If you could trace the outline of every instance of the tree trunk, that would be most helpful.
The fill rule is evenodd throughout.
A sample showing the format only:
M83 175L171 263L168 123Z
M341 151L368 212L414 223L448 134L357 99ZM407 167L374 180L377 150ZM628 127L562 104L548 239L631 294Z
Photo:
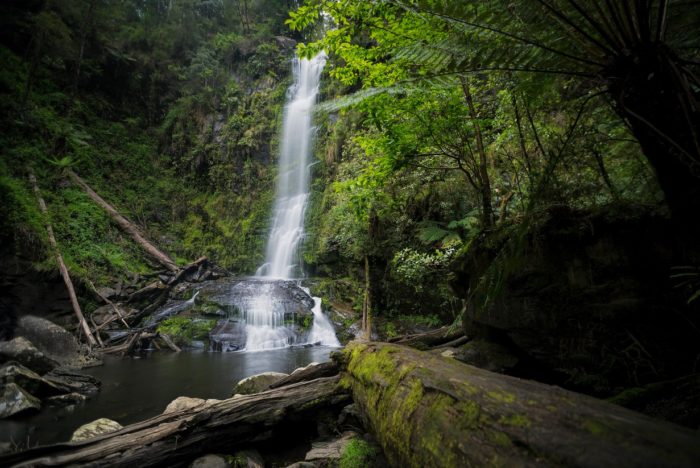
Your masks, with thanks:
M231 453L253 443L270 439L277 436L287 438L291 437L284 431L274 432L281 426L287 424L298 425L321 409L346 405L350 396L338 385L339 377L335 376L292 385L256 394L240 396L217 402L213 404L160 415L142 422L127 426L121 430L83 441L34 448L27 451L0 457L0 466L90 466L94 467L105 466L144 467L149 466L188 466L193 459L208 453Z
M371 289L369 261L368 255L365 255L364 259L365 281L365 291L363 301L362 328L364 335L367 340L371 340Z
M700 232L700 136L700 111L696 105L700 100L700 92L693 88L694 84L688 82L689 73L683 69L680 59L661 42L640 47L631 57L623 56L607 70L609 93L616 105L616 111L627 123L640 144L643 152L653 169L673 216L677 220L680 228L692 227L694 234Z
M488 228L492 226L494 221L490 180L487 169L488 165L481 129L478 120L478 116L475 110L469 84L465 78L461 77L460 79L464 96L469 112L470 117L474 126L477 146L477 151L479 155L478 174L478 178L480 181L480 186L482 207L483 227Z
M47 208L40 191L34 174L29 172L29 180L31 184L41 211L46 220L46 230L51 247L54 252L60 273L64 281L74 312L78 318L79 324L85 334L87 341L91 347L98 344L91 332L90 328L83 315L67 268L64 262L56 241L50 221Z
M126 232L150 255L162 265L171 271L176 272L178 268L174 261L144 238L137 227L125 218L112 206L103 199L76 174L72 170L67 170L68 174L72 180L86 192L88 196L103 208L122 229Z
M391 465L405 467L530 466L568 466L587 467L616 466L659 467L663 466L686 467L698 466L700 451L697 434L691 430L639 414L613 404L544 384L501 375L466 365L452 359L392 344L352 342L345 348L343 366L347 371L342 380L350 385L354 400L366 422L380 442Z

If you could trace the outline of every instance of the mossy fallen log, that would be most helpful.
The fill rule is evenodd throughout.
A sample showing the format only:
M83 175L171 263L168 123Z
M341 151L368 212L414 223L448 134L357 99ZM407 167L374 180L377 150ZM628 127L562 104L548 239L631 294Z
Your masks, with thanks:
M349 395L338 385L339 377L335 376L296 384L256 394L239 396L204 406L167 413L104 435L84 441L38 447L22 452L0 457L0 466L34 467L39 466L116 466L135 467L158 466L188 466L192 460L206 453L231 453L252 443L279 437L289 438L290 434L280 428L298 426L302 422L313 418L315 413L330 408L339 408L348 403Z
M352 342L344 349L342 383L349 387L366 423L380 442L392 466L409 467L524 466L567 466L590 467L613 466L656 467L664 466L685 467L700 466L700 436L690 430L634 412L606 402L551 386L494 373L470 366L451 359L393 344Z

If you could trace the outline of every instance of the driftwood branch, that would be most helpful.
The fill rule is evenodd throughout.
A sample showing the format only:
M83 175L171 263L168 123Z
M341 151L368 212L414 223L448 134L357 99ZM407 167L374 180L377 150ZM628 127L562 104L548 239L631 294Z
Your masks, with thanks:
M283 424L292 423L311 417L316 411L346 404L350 396L338 385L339 375L301 383L252 395L239 396L204 406L161 415L126 427L118 431L84 441L39 447L15 454L0 457L0 466L34 467L39 466L118 466L133 467L160 466L188 466L193 459L207 453L231 453L250 444L275 437L275 428ZM288 438L289 434L279 434Z
M79 176L69 169L67 172L72 181L84 190L90 198L103 208L120 227L127 233L152 257L169 270L174 272L179 270L176 263L168 256L143 237L138 227L132 223L119 213L113 206L108 203L79 177Z
M94 337L80 307L68 270L64 262L56 241L46 205L39 189L35 175L30 171L29 179L41 211L45 218L45 226L50 244L55 255L59 270L64 282L75 314L90 346L96 346L97 342Z
M494 373L426 352L390 344L352 342L344 350L345 381L350 385L355 403L382 446L391 466L413 467L436 466L565 466L588 467L615 466L653 467L696 467L700 461L700 446L696 432L667 422L654 419L607 402L547 385Z

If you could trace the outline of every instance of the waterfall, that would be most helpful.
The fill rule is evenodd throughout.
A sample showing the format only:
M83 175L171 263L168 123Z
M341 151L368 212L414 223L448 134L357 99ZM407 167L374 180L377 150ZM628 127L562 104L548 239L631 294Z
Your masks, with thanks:
M284 314L272 298L269 284L271 280L283 280L301 276L297 250L304 236L304 218L309 197L310 163L313 141L312 113L319 91L320 76L326 61L326 54L322 52L310 60L295 58L293 64L294 83L288 91L284 117L279 157L279 171L271 227L266 250L266 260L256 273L260 284L258 296L243 306L246 324L246 350L250 351L283 347L297 338L290 335L290 330L284 320ZM333 346L340 346L331 324L321 311L320 299L314 298L314 320L307 342Z
M304 217L309 195L310 163L313 137L312 112L318 95L320 76L326 61L326 54L322 51L311 60L295 58L293 67L294 81L288 92L288 102L285 111L279 161L279 170L272 224L267 246L265 263L258 269L257 276L286 279L291 278L298 267L297 261L297 249L304 235Z

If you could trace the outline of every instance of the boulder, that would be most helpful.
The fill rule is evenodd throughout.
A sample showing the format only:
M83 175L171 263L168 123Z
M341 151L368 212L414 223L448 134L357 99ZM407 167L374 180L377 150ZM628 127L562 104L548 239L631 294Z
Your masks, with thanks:
M484 340L475 340L465 344L459 348L449 348L441 353L445 357L452 357L465 363L473 365L492 372L507 373L516 367L519 362L519 358L512 353L507 347L501 344ZM446 353L452 354L450 356L446 355Z
M41 407L41 402L36 398L18 385L14 383L8 383L3 386L2 394L0 397L0 418L5 418L29 410L39 410Z
M342 434L340 438L325 442L314 442L310 451L306 452L305 461L336 460L340 459L341 456L348 444L354 439L358 437L358 434L352 431L347 431Z
M204 399L181 396L177 398L167 405L163 413L164 414L180 411L188 409L196 408L205 404L205 400Z
M15 361L37 373L42 375L59 366L58 362L50 358L40 351L28 340L24 337L19 336L9 341L0 342L0 363L11 361Z
M686 304L690 293L673 280L674 268L694 263L700 256L697 242L688 245L668 217L634 206L618 206L594 211L555 207L539 214L527 224L527 231L509 235L506 229L478 239L454 259L451 287L464 300L463 321L466 336L478 338L498 337L500 342L514 346L520 356L536 363L538 367L557 377L554 383L601 397L612 396L621 388L651 384L661 377L676 378L693 369L700 349L695 323L700 302Z
M93 438L103 434L117 431L123 428L123 426L117 422L106 418L101 418L81 426L75 430L69 442L77 442Z
M304 461L300 461L287 466L286 468L317 468L317 465L313 463Z
M244 395L258 393L267 390L270 385L288 376L289 374L274 372L265 372L241 380L233 387L232 395L239 394Z
M14 383L33 395L41 397L48 396L52 396L64 393L62 388L53 383L27 368L13 362L10 362L0 367L0 382L4 385Z
M190 464L190 468L227 468L230 466L226 459L219 455L209 454L204 456L203 456L196 459Z
M15 335L24 337L32 343L36 348L47 356L63 365L80 366L89 365L91 360L87 359L82 355L80 345L73 335L61 327L48 320L36 316L26 315L19 318Z

